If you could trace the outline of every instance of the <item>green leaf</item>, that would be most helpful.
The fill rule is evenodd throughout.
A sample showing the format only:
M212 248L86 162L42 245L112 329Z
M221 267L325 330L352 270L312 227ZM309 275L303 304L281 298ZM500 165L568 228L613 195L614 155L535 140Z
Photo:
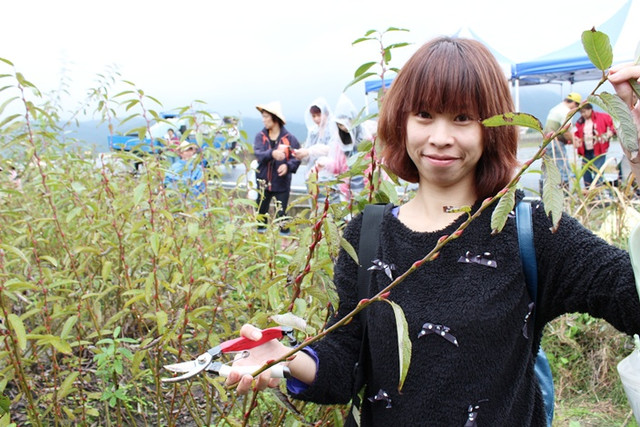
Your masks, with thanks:
M386 49L394 49L407 46L411 43L405 42L400 42L402 43L397 43L391 44L386 47Z
M369 77L376 75L377 74L373 72L369 72L361 75L350 82L343 90L344 91L345 91L350 87L363 80Z
M358 77L367 71L374 65L377 63L375 62L369 62L364 64L363 64L356 70L354 74L354 78L356 78Z
M68 395L69 393L73 391L73 384L75 380L78 376L80 372L74 371L69 374L64 380L60 386L58 393L58 399L62 399Z
M146 183L141 183L134 189L133 194L134 205L138 205L142 201L146 187Z
M640 83L635 79L630 79L629 82L633 90L638 98L640 98Z
M10 406L11 400L10 398L3 394L1 394L0 397L0 415L8 414L10 410Z
M44 255L39 258L42 260L44 260L51 264L52 266L57 268L58 267L58 263L56 259L50 256Z
M342 248L350 255L352 259L358 263L358 257L356 252L352 245L345 239L341 237L340 243Z
M0 244L0 249L4 249L6 251L12 252L23 260L25 264L30 265L29 261L22 251L19 249L15 247L3 244Z
M159 252L160 240L159 234L154 232L149 238L149 242L152 252L155 256L158 256Z
M73 315L66 320L64 325L63 326L60 336L63 340L67 339L71 330L75 325L78 319L77 315Z
M104 261L102 265L101 274L103 281L107 282L109 279L111 275L112 267L113 263L110 261Z
M611 67L613 60L613 53L609 38L604 32L596 31L595 28L582 32L582 44L591 62L599 69L603 71Z
M279 286L272 286L267 289L267 294L269 305L272 311L280 311L280 307L283 303L283 299L279 292Z
M492 234L496 233L501 232L505 225L509 214L513 209L515 202L515 196L516 188L512 187L500 198L496 207L492 214L491 223Z
M636 126L628 106L625 103L618 95L611 94L606 92L603 92L594 96L588 96L587 101L599 106L611 115L613 121L617 131L618 137L622 146L630 152L634 152L638 151L638 135Z
M57 350L62 353L71 354L72 352L71 346L64 340L57 336L51 335L45 335L35 343L39 345L48 344L52 346Z
M396 324L399 358L399 378L398 391L401 391L409 369L412 348L411 341L408 334L408 325L403 311L401 307L392 301L385 299L384 301L390 304L394 312Z
M525 113L517 113L511 112L493 116L482 121L482 124L486 127L493 127L513 125L526 127L534 129L541 133L543 128L541 123L535 116Z
M264 263L257 263L250 266L241 272L237 275L237 278L240 278L249 274L257 269L266 267Z
M543 201L546 214L551 218L553 231L557 230L558 225L561 218L564 201L563 198L563 191L560 185L561 183L561 175L554 161L549 156L545 155L543 158L543 166L546 176L543 186Z
M187 228L188 233L189 237L194 238L196 238L200 233L199 227L199 223L194 221L188 223Z
M20 349L24 351L26 348L26 333L24 325L20 317L12 313L8 315L7 319L16 337Z
M388 27L385 31L385 33L388 32L400 31L401 32L407 32L411 31L408 29L397 27Z
M159 334L164 334L166 330L166 325L168 322L168 316L166 312L162 311L158 311L157 313L156 311L156 320Z
M34 290L38 289L37 285L16 279L11 279L5 283L5 290L13 292L20 292L26 290Z

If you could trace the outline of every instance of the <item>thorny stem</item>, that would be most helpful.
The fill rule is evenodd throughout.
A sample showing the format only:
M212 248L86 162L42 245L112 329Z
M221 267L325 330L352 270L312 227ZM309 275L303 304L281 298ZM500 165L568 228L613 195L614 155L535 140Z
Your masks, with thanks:
M32 413L30 420L37 426L41 426L39 418L39 412L36 407L31 389L21 363L21 355L18 346L17 338L12 334L7 330L0 332L4 337L4 342L10 362L13 366L15 374L18 380L19 387L26 398L27 402L28 411ZM4 293L5 287L0 285L0 308L5 319L8 319L9 314L7 308L4 303L5 298ZM0 249L0 271L4 271L4 251Z
M60 237L60 242L70 261L70 266L80 289L81 294L78 299L78 319L82 319L81 312L82 302L84 301L87 306L87 310L96 331L101 330L95 315L88 305L89 299L84 298L86 291L83 280L78 271L78 260L68 245L67 238L58 218L58 211L47 182L47 174L46 174L36 146L35 139L31 123L29 104L26 98L24 86L18 82L18 88L21 94L21 98L22 102L25 107L25 124L27 128L28 140L33 150L33 156L40 175L45 197L52 212L53 220ZM82 402L81 422L86 422L86 393L79 391ZM75 326L78 333L77 339L79 343L83 341L84 331L80 321L77 321ZM77 348L78 354L84 353L84 345L79 344Z
M242 427L246 427L250 417L252 411L258 406L257 403L257 397L259 393L257 389L256 388L252 394L252 395L248 410L244 413L242 425Z
M129 274L129 265L127 264L126 257L123 228L126 221L120 221L121 226L118 226L117 218L123 214L117 215L113 205L110 201L115 200L115 195L111 188L106 172L106 168L101 155L101 164L102 162L101 172L104 189L107 196L110 200L106 203L113 219L111 225L115 233L118 240L118 247L119 253L118 260L120 264L120 268L124 275L124 280L129 291L133 289L131 278ZM146 326L141 314L133 302L130 306L133 313L137 320L138 330L141 336L144 335L141 329L142 326ZM147 327L147 333L149 332Z
M292 311L296 300L299 296L301 291L301 283L305 276L311 272L311 261L313 258L317 245L322 239L322 226L327 216L329 209L329 196L325 200L323 213L320 218L313 227L313 235L311 244L308 252L303 270L294 280L294 289L291 301L288 307L288 311Z
M48 334L52 334L51 323L51 318L49 310L48 291L44 284L45 275L43 271L40 257L37 249L38 245L36 240L30 223L26 222L33 248L32 251L38 269L39 279L37 283L41 290L43 297L42 313L44 326ZM53 383L54 391L52 395L52 401L53 411L57 423L62 417L60 410L60 406L57 401L57 395L59 388L59 371L60 369L57 358L57 351L53 346L51 359L52 361Z

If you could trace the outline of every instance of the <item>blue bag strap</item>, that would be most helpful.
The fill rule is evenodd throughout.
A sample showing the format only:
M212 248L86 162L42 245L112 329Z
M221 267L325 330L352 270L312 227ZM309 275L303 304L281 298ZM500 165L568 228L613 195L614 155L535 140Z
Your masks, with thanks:
M539 201L537 198L530 199L524 198L516 204L516 222L520 256L527 286L530 298L537 304L537 287L538 283L537 270L537 263L533 238L532 208L530 203ZM538 380L541 390L545 406L545 414L547 418L547 425L551 427L554 413L554 387L551 369L545 353L541 347L539 347L534 367L535 374ZM535 319L536 307L532 314L532 320Z
M537 265L533 235L532 212L531 203L525 199L516 204L516 221L518 236L519 250L526 282L530 297L533 301L537 303Z

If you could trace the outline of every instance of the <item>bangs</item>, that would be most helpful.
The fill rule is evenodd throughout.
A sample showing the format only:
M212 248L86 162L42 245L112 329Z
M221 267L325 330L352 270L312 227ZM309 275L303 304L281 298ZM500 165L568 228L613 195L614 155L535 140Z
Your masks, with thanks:
M410 84L409 96L405 105L405 112L413 113L424 111L435 113L465 113L475 119L481 119L486 112L480 111L481 105L484 98L479 85L480 77L473 61L464 60L465 54L460 47L452 43L442 43L421 59L422 63L413 69L417 75L407 77Z

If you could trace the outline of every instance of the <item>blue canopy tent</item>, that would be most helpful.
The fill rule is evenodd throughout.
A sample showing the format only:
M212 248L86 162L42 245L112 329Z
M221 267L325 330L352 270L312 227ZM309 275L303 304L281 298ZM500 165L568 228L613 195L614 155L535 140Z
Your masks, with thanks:
M598 70L591 62L584 51L581 40L577 40L569 46L551 53L533 61L511 64L511 80L514 87L514 99L516 110L519 111L519 86L567 82L572 83L599 79L602 75L602 71ZM628 16L633 0L627 0L617 12L596 29L605 33L609 36L611 45L615 47ZM617 62L633 60L631 57L614 58Z
M365 95L366 95L372 92L376 92L380 90L383 86L383 82L382 78L377 80L365 81ZM385 88L391 87L390 86L393 80L393 78L385 78L384 80L384 84Z
M489 49L496 58L500 64L505 65L511 64L513 62L491 47L470 28L461 28L450 36L452 37L462 37L474 39L482 43L489 48ZM371 93L377 93L383 86L386 88L390 87L394 77L388 77L383 80L379 79L365 81L365 106L367 114L369 113L369 106L370 104L368 96ZM505 75L508 76L508 72L505 68Z

